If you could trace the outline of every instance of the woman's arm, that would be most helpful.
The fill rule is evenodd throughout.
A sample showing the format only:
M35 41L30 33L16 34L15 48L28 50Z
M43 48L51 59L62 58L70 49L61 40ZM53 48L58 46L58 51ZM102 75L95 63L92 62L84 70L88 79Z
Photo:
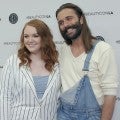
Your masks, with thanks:
M10 120L10 113L11 107L10 109L11 105L11 92L12 86L11 88L12 81L11 81L13 78L13 76L11 68L9 64L9 62L8 60L5 66L4 66L1 73L0 88L1 92L0 90L0 107L1 111L0 109L1 115L0 114L1 120Z

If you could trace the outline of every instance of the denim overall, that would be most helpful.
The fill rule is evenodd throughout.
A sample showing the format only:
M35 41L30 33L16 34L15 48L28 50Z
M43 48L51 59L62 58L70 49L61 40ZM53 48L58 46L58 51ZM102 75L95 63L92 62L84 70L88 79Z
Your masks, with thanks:
M60 105L57 112L57 120L100 120L101 114L101 110L100 106L97 101L91 86L89 78L87 74L87 73L89 70L89 62L93 53L95 46L96 45L98 41L96 41L96 42L93 46L93 47L89 53L88 53L84 63L83 71L87 72L86 73L80 81L80 82L73 87L62 94L60 98Z

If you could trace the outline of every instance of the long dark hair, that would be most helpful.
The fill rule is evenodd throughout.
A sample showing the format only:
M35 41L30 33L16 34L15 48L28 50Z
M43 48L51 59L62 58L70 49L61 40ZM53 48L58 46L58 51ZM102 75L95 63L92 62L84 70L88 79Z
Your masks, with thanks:
M86 53L87 52L92 48L92 39L94 39L96 38L92 35L87 23L85 16L81 8L74 4L70 3L67 3L62 5L57 9L56 14L56 19L60 11L67 8L72 9L75 11L76 15L80 18L82 15L83 19L82 30L81 34L83 42L85 49ZM70 44L72 43L67 43Z

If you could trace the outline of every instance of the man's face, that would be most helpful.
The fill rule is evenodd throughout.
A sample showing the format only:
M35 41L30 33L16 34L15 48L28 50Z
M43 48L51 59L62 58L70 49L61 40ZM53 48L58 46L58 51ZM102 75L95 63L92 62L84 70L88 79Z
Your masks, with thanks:
M58 14L57 18L59 26L60 31L62 35L65 40L72 40L76 39L80 36L82 27L81 23L82 25L82 23L81 19L77 16L74 10L66 8L66 9L61 10Z

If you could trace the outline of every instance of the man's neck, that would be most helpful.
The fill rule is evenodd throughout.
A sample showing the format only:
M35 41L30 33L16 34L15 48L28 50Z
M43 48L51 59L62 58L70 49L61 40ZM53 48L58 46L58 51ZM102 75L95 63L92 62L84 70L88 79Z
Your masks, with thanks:
M77 39L74 41L73 42L71 46L70 45L71 51L74 57L78 57L79 56L84 52L85 52L84 43L83 45L82 39Z
M78 38L72 42L72 43L71 47L74 48L79 48L84 47L84 45L82 39L80 37Z

